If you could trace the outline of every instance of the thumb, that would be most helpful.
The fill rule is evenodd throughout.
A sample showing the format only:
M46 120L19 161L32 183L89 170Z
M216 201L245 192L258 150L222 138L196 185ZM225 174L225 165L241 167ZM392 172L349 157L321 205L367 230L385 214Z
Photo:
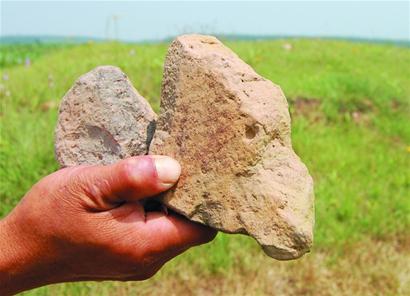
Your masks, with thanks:
M87 167L80 171L77 177L83 188L87 196L91 198L98 210L108 210L124 202L135 201L147 197L156 195L170 188L175 184L179 177L181 172L181 168L178 162L172 158L165 156L147 155L145 156L133 157L123 160L111 165L101 166L93 166Z

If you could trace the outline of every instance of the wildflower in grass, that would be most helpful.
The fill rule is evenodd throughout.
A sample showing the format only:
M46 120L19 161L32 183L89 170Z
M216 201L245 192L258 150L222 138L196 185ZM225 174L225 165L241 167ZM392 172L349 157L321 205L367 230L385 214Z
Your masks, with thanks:
M29 57L26 57L25 62L25 67L30 67L31 65L31 61Z
M5 81L8 81L9 80L9 76L8 73L4 72L6 73L3 73L2 79Z
M49 88L54 88L55 84L54 83L54 79L52 74L50 73L48 76L48 84Z

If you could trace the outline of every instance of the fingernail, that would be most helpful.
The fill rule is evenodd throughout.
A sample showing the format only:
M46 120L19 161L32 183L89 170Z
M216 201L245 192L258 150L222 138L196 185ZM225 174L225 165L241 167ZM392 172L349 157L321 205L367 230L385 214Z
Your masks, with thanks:
M177 161L170 157L164 156L153 156L158 177L160 182L167 186L171 187L174 183L178 180L181 173L181 167L179 163Z

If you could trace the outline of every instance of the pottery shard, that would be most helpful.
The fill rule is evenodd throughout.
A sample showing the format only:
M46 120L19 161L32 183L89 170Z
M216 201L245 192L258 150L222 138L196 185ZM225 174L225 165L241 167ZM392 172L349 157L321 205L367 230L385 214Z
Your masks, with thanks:
M57 160L63 167L81 164L109 164L126 157L147 154L149 144L152 138L155 127L156 115L147 102L134 88L128 78L119 68L111 66L100 66L79 78L63 98L59 111L59 116L55 134L55 151Z
M163 195L162 200L169 207L190 219L229 233L242 233L254 237L268 255L277 259L291 259L299 257L309 250L312 242L314 219L313 198L313 183L307 169L292 149L290 135L290 119L287 102L279 86L262 77L214 37L197 35L186 35L176 38L169 48L164 68L160 114L150 153L170 155L180 161L183 169L181 177L176 187Z

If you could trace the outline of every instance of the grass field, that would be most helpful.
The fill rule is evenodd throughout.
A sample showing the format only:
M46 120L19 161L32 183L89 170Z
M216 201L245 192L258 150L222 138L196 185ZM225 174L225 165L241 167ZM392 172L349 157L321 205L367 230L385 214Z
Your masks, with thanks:
M292 137L295 149L307 165L315 181L316 211L315 245L311 253L294 262L277 262L265 256L252 239L243 236L219 234L212 244L193 249L171 262L154 278L142 283L84 283L55 285L28 292L27 295L285 295L410 295L410 66L410 49L405 47L318 40L244 41L226 42L234 51L262 75L280 85L288 98L292 119ZM91 43L68 47L60 46L47 49L28 49L12 47L2 47L11 57L1 65L0 97L1 101L0 184L0 217L5 216L37 179L57 169L53 153L53 131L57 116L58 102L78 77L98 65L109 64L118 66L127 73L137 89L158 111L162 70L167 44L149 44ZM28 54L30 58L28 65L14 61L25 61Z

